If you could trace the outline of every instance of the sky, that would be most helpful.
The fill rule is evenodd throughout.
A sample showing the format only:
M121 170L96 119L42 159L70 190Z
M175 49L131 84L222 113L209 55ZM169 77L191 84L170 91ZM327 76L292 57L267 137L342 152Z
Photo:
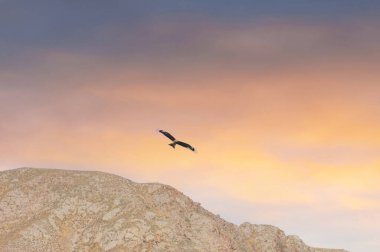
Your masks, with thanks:
M0 171L21 167L36 167L102 171L120 175L138 182L158 182L171 185L201 204L207 209L236 224L246 222L276 225L288 234L297 234L309 245L318 247L343 248L356 252L374 252L380 249L380 114L380 2L367 0L317 0L215 1L165 0L161 1L39 0L0 0L0 147ZM198 150L196 154L181 148L171 149L169 140L158 133L157 129L167 130L179 139L189 142Z

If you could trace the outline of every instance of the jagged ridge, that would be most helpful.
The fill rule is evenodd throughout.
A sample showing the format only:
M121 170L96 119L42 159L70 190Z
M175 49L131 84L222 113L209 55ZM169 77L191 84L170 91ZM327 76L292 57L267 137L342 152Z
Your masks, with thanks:
M239 251L276 252L299 252L303 251L314 252L344 251L308 247L297 236L287 236L278 228L268 225L256 225L245 223L239 226L229 223L206 210L186 196L170 186L154 183L136 183L121 177L101 172L24 168L0 172L0 251Z

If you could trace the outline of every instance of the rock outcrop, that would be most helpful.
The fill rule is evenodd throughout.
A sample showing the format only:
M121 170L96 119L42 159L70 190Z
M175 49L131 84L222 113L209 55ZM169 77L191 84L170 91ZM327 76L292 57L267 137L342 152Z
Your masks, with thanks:
M153 183L136 183L121 177L100 172L76 171L45 169L23 168L0 172L0 251L131 251L239 251L276 252L298 252L305 251L312 252L345 251L313 248L307 246L297 236L287 236L278 228L267 225L256 225L245 223L239 226L229 223L204 209L200 205L170 186Z

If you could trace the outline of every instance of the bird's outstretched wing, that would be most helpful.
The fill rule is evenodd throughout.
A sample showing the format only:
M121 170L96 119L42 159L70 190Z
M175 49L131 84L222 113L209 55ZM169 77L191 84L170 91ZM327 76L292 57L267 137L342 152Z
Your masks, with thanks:
M165 131L161 130L159 130L159 132L166 136L168 138L173 141L175 141L175 138L169 133Z
M181 141L177 141L176 144L177 144L184 147L189 149L193 151L195 151L195 148L190 145L186 143Z

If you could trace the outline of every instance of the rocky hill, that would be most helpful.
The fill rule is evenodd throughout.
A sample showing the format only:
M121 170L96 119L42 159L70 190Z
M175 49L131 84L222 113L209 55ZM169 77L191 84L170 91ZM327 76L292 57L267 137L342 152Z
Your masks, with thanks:
M229 223L204 209L200 205L170 186L153 183L136 183L121 177L100 172L76 171L45 169L23 168L0 172L0 251L140 251L229 251L290 252L345 251L339 250L312 248L307 246L296 236L287 236L278 228L268 225L257 225L246 223L239 226Z

